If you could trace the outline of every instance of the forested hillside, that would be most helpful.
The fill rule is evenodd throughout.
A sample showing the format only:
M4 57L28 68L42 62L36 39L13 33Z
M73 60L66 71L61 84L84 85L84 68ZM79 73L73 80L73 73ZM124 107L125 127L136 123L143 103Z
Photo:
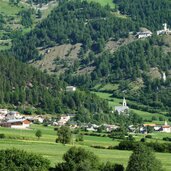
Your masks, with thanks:
M95 58L89 57L87 64L96 67L91 74L87 75L83 75L73 76L70 74L66 75L66 80L72 84L72 83L83 86L92 87L99 83L115 83L119 84L118 90L114 92L115 96L122 97L124 92L128 98L136 101L140 103L148 105L156 108L157 109L167 109L171 107L169 101L171 89L170 85L171 81L171 54L164 51L164 47L168 45L164 43L163 37L154 37L149 39L143 40L138 40L134 42L122 47L112 54L108 52L102 52L99 56ZM165 82L162 77L163 72L165 72L167 76L167 80ZM135 85L131 87L131 82ZM68 71L68 73L72 73L72 71ZM134 91L134 86L136 88ZM135 82L137 84L137 88Z
M66 84L64 82L60 81L54 76L50 76L46 74L41 72L34 68L20 62L11 57L7 57L7 54L0 54L0 61L1 59L0 68L0 103L4 106L10 104L23 110L32 109L37 113L41 113L45 112L46 113L79 113L83 113L83 116L78 115L77 117L78 121L80 119L89 121L91 115L96 112L101 113L108 112L108 104L94 95L88 92L78 91L72 93L65 91Z
M86 51L90 49L97 53L102 51L105 45L105 41L111 38L115 40L119 38L128 36L129 31L135 31L137 28L135 24L131 20L127 19L120 18L111 13L110 7L102 7L96 3L89 3L85 1L76 1L68 2L61 2L57 8L40 24L30 33L28 35L20 37L13 41L12 49L15 56L19 59L23 61L27 61L33 59L39 59L43 56L39 56L37 48L43 48L52 47L56 45L67 43L75 44L76 43L82 43L82 52Z
M171 15L171 1L169 0L144 0L140 1L136 0L114 0L112 1L118 5L119 12L120 10L121 14L123 14L131 17L136 23L143 24L143 26L147 27L153 29L151 30L161 29L161 25L164 23L168 23L171 27L171 19L170 21Z

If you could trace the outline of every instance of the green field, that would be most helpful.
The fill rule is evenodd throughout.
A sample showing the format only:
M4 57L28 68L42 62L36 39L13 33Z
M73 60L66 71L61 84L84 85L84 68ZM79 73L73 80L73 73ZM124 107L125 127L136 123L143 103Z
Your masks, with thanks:
M78 144L79 143L74 142L70 145L63 145L59 143L55 143L56 136L56 132L54 131L54 127L46 127L39 125L32 125L30 130L19 130L7 128L1 128L0 126L0 133L4 133L5 134L7 138L5 139L1 139L0 142L0 149L13 148L21 149L38 154L39 154L48 159L51 161L51 166L53 166L57 163L62 161L62 157L65 152L72 146L80 146L85 148L93 152L98 156L101 161L101 162L105 162L110 161L113 163L118 163L122 164L126 167L130 154L133 152L129 151L112 150L102 149L96 149L89 146L94 145L99 145L103 146L116 145L120 142L118 141L113 141L110 138L106 137L84 136L84 140L83 142ZM162 162L163 166L166 170L167 171L171 170L171 164L169 159L171 158L171 153L156 153L156 157ZM162 139L163 136L171 136L170 134L166 134L158 133L153 135L155 139ZM42 132L42 136L39 141L35 136L36 129L40 129ZM139 135L136 139L140 139L143 135Z
M23 9L21 6L10 5L8 0L0 0L0 13L8 16L13 16L17 14L17 13Z
M114 108L114 107L122 104L122 99L116 98L117 97L112 97L112 94L108 93L98 92L92 92L94 93L100 97L109 101L109 103L110 107ZM134 109L130 109L133 111L144 119L146 119L150 120L152 117L153 116L159 117L163 117L167 119L165 115L164 114L152 113L144 111ZM129 100L126 101L129 103Z
M108 5L112 8L115 8L115 5L112 0L88 0L88 2L95 2L99 3L103 6Z

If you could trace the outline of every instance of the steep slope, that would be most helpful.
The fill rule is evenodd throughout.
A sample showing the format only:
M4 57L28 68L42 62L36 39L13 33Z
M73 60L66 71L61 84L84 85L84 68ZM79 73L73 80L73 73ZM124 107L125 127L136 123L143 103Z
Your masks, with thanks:
M82 45L82 53L86 52L89 49L93 50L96 54L102 51L106 41L111 38L116 40L119 38L128 36L129 31L135 31L137 28L135 24L131 20L127 19L120 18L115 16L108 7L102 7L96 3L89 3L85 1L70 1L66 2L60 3L58 7L40 24L30 33L24 37L20 37L13 41L12 49L15 56L19 59L23 61L28 61L32 59L40 59L44 57L38 53L38 49L43 48L52 47L56 45L67 43L75 44L80 42Z
M98 84L110 83L117 84L117 88L113 93L115 96L122 97L123 95L139 104L147 105L146 110L151 110L159 112L162 110L169 111L171 107L169 102L170 96L170 82L171 64L170 43L169 45L170 36L156 36L155 34L150 38L135 41L135 33L141 25L154 30L158 29L162 23L167 21L170 15L169 11L170 5L170 1L164 0L162 4L161 0L154 1L150 0L145 0L141 3L134 0L124 4L118 0L116 2L120 11L128 17L123 18L116 16L109 7L101 7L99 4L76 1L72 1L60 3L58 7L41 23L31 32L23 37L20 36L13 40L12 51L16 58L22 61L37 64L43 69L49 70L54 73L56 72L60 75L60 80L63 80L70 84L86 88L91 88ZM65 51L62 56L57 56L56 49L65 45L70 47L67 53ZM81 48L77 51L76 58L72 58L71 52L74 46L79 44ZM50 62L48 67L43 67L45 62ZM110 49L108 42L112 43L113 49ZM161 17L156 15L161 12ZM162 12L166 10L166 15ZM147 14L147 18L142 16ZM156 16L158 17L154 20ZM165 74L166 78L164 79Z
M35 110L36 114L44 111L46 113L79 113L77 114L83 113L82 120L89 116L89 117L93 115L93 113L99 112L101 113L108 112L108 106L106 102L100 99L96 96L88 92L78 91L71 93L65 91L66 84L58 79L54 76L50 76L47 74L41 72L34 68L20 62L11 57L6 54L0 54L1 63L0 64L0 104L3 106L9 105L14 105L13 108L16 107L23 109L31 108ZM80 119L80 117L77 118Z

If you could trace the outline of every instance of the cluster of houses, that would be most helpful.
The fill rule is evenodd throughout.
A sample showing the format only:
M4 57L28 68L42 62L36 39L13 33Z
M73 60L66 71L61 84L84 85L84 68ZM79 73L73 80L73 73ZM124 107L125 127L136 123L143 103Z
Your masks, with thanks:
M166 120L164 124L164 125L150 124L144 124L143 127L140 128L140 132L145 133L147 133L147 128L148 126L153 128L154 130L155 131L160 132L171 133L171 126L169 125L168 124Z
M29 116L21 115L19 112L15 111L10 111L7 109L0 109L0 126L3 127L7 127L19 129L25 129L29 128L31 123L36 122L43 123L44 119L45 119L44 117L40 115L34 116Z
M32 123L44 123L47 117L39 115L33 116L29 116L21 115L19 112L15 111L10 111L6 109L0 109L0 126L3 127L7 127L19 129L28 129ZM107 132L110 132L119 128L119 125L101 124L103 125L89 124L83 124L79 126L78 125L78 124L71 121L70 120L76 115L72 114L67 114L69 115L63 115L57 120L48 119L51 121L51 125L56 126L61 126L65 125L69 123L70 127L73 128L77 128L79 127L84 129L88 131L97 132L101 126L102 128L103 126L103 130ZM164 125L151 124L144 124L138 128L138 132L143 133L147 133L147 127L153 127L154 131L162 132L171 133L171 126L165 121ZM119 115L124 114L129 114L128 109L129 111L129 107L127 105L125 97L123 100L123 104L121 106L117 106L116 105L115 110ZM134 125L130 125L128 128L130 132L137 132L137 127L136 129Z
M139 39L144 38L151 37L153 33L149 30L145 28L141 28L139 32L137 32L136 37ZM167 27L167 23L164 23L163 26L164 27L162 30L158 30L156 33L158 34L156 35L164 35L171 34L171 30L168 28Z
M18 112L16 111L10 111L7 109L0 109L0 126L2 127L6 127L20 129L28 129L30 126L30 124L35 123L43 124L44 123L48 120L49 123L50 121L50 125L59 126L65 125L71 118L75 116L74 114L62 115L57 122L57 119L53 120L50 118L47 119L46 116L38 115L34 116L22 115Z

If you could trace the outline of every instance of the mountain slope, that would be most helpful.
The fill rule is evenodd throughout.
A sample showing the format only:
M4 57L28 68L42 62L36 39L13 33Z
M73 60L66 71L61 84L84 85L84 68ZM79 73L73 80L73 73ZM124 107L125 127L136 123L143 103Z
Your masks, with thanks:
M171 27L171 19L170 21L171 15L171 1L169 0L143 0L139 1L135 0L114 0L114 3L116 3L121 14L127 15L133 19L133 20L142 25L145 27L151 28L152 30L161 29L163 23L168 23Z
M121 37L127 37L129 32L137 29L136 25L131 20L127 19L120 18L115 16L108 7L102 7L96 3L89 3L85 1L81 2L82 1L70 1L61 3L49 16L30 33L23 37L17 38L17 40L14 40L12 48L14 55L19 59L23 61L27 61L33 59L39 59L44 57L38 53L38 49L42 48L52 47L56 45L67 43L75 44L80 42L82 45L82 52L86 52L89 48L96 53L100 53L105 45L105 41L111 39L109 38L117 39Z
M99 112L101 113L108 112L108 107L107 102L100 99L96 96L88 92L78 91L71 93L65 91L66 84L58 79L54 76L50 76L47 74L41 72L34 68L20 62L11 57L6 54L1 53L0 56L1 61L0 66L0 103L4 106L9 104L14 105L13 108L18 107L24 110L26 108L31 108L35 109L35 112L39 113L44 111L46 113L76 113L80 114L80 111L84 113L81 120L84 120L88 115L90 116L94 113Z

